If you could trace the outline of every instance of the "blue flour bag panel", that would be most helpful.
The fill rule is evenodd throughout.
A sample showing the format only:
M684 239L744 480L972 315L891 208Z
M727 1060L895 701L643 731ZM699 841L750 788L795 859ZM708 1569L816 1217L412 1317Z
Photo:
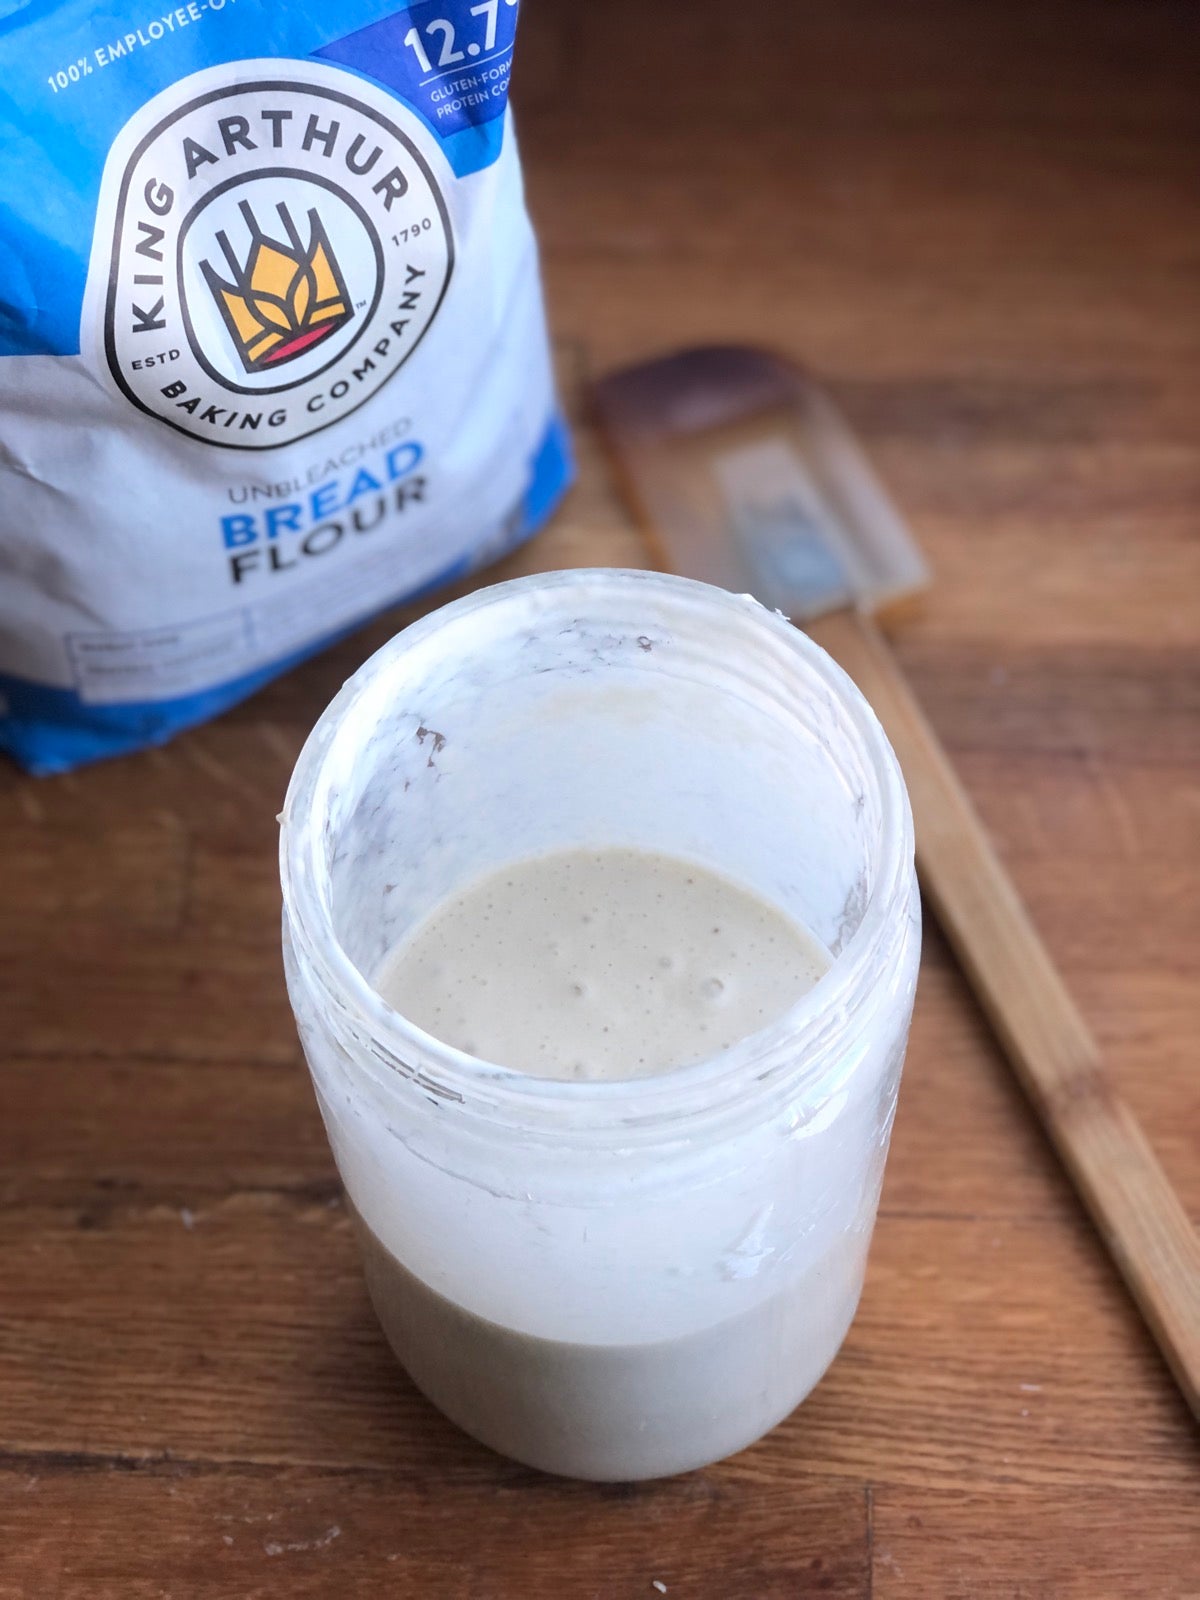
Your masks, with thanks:
M507 94L517 16L514 0L437 0L400 9L386 0L190 0L169 9L122 0L0 0L0 745L33 771L50 772L154 742L215 713L377 610L487 562L529 535L551 512L571 475L567 442L554 394L533 234L526 213Z

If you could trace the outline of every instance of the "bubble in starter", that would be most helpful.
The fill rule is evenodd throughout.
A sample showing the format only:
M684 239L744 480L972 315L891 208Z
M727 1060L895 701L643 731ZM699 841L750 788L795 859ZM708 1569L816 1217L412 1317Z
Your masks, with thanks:
M709 1000L717 1000L722 996L725 990L725 983L717 977L710 977L702 982L701 989L702 996Z

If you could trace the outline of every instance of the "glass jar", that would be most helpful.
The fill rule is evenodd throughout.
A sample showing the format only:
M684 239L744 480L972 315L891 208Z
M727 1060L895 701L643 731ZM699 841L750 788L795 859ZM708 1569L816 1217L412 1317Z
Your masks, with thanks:
M357 1225L372 1299L395 1352L419 1388L460 1427L501 1452L551 1472L606 1481L653 1477L693 1468L745 1447L792 1411L831 1363L855 1312L873 1226L912 1006L921 936L910 811L897 763L874 714L843 672L810 639L749 598L658 573L591 570L538 575L477 592L426 617L386 645L347 683L317 724L298 760L281 821L285 961L289 990L324 1121ZM442 1044L386 1005L369 982L384 955L446 895L505 863L557 847L629 846L688 858L738 880L806 926L834 957L825 977L773 1025L696 1065L632 1081L550 1081L497 1067Z

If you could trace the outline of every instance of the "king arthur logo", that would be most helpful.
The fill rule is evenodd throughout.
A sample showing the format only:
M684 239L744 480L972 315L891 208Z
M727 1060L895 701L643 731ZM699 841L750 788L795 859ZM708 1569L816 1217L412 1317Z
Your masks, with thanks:
M241 200L238 207L249 235L249 249L240 259L223 229L215 235L227 262L232 281L224 281L207 260L201 261L201 270L225 321L247 372L288 362L343 325L354 315L332 246L315 208L309 210L306 244L283 202L275 207L287 242L266 236L261 229L247 200Z
M437 147L415 117L382 90L324 63L270 61L207 70L173 85L140 110L115 142L106 165L85 311L115 382L134 406L187 435L222 447L261 450L282 446L340 421L388 382L414 351L437 313L453 270L453 243L448 214L433 169Z

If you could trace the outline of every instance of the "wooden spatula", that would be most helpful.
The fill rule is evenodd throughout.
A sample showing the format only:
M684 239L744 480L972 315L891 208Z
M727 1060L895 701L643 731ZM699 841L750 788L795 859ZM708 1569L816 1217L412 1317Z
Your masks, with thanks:
M694 349L612 374L595 385L595 403L618 473L666 568L755 596L797 622L841 664L869 700L892 742L907 781L915 821L918 870L922 887L1023 1086L1140 1308L1194 1413L1200 1418L1200 1242L1140 1128L1107 1076L1097 1048L872 615L912 597L928 580L927 569L906 528L831 403L799 369L785 359L741 347Z

